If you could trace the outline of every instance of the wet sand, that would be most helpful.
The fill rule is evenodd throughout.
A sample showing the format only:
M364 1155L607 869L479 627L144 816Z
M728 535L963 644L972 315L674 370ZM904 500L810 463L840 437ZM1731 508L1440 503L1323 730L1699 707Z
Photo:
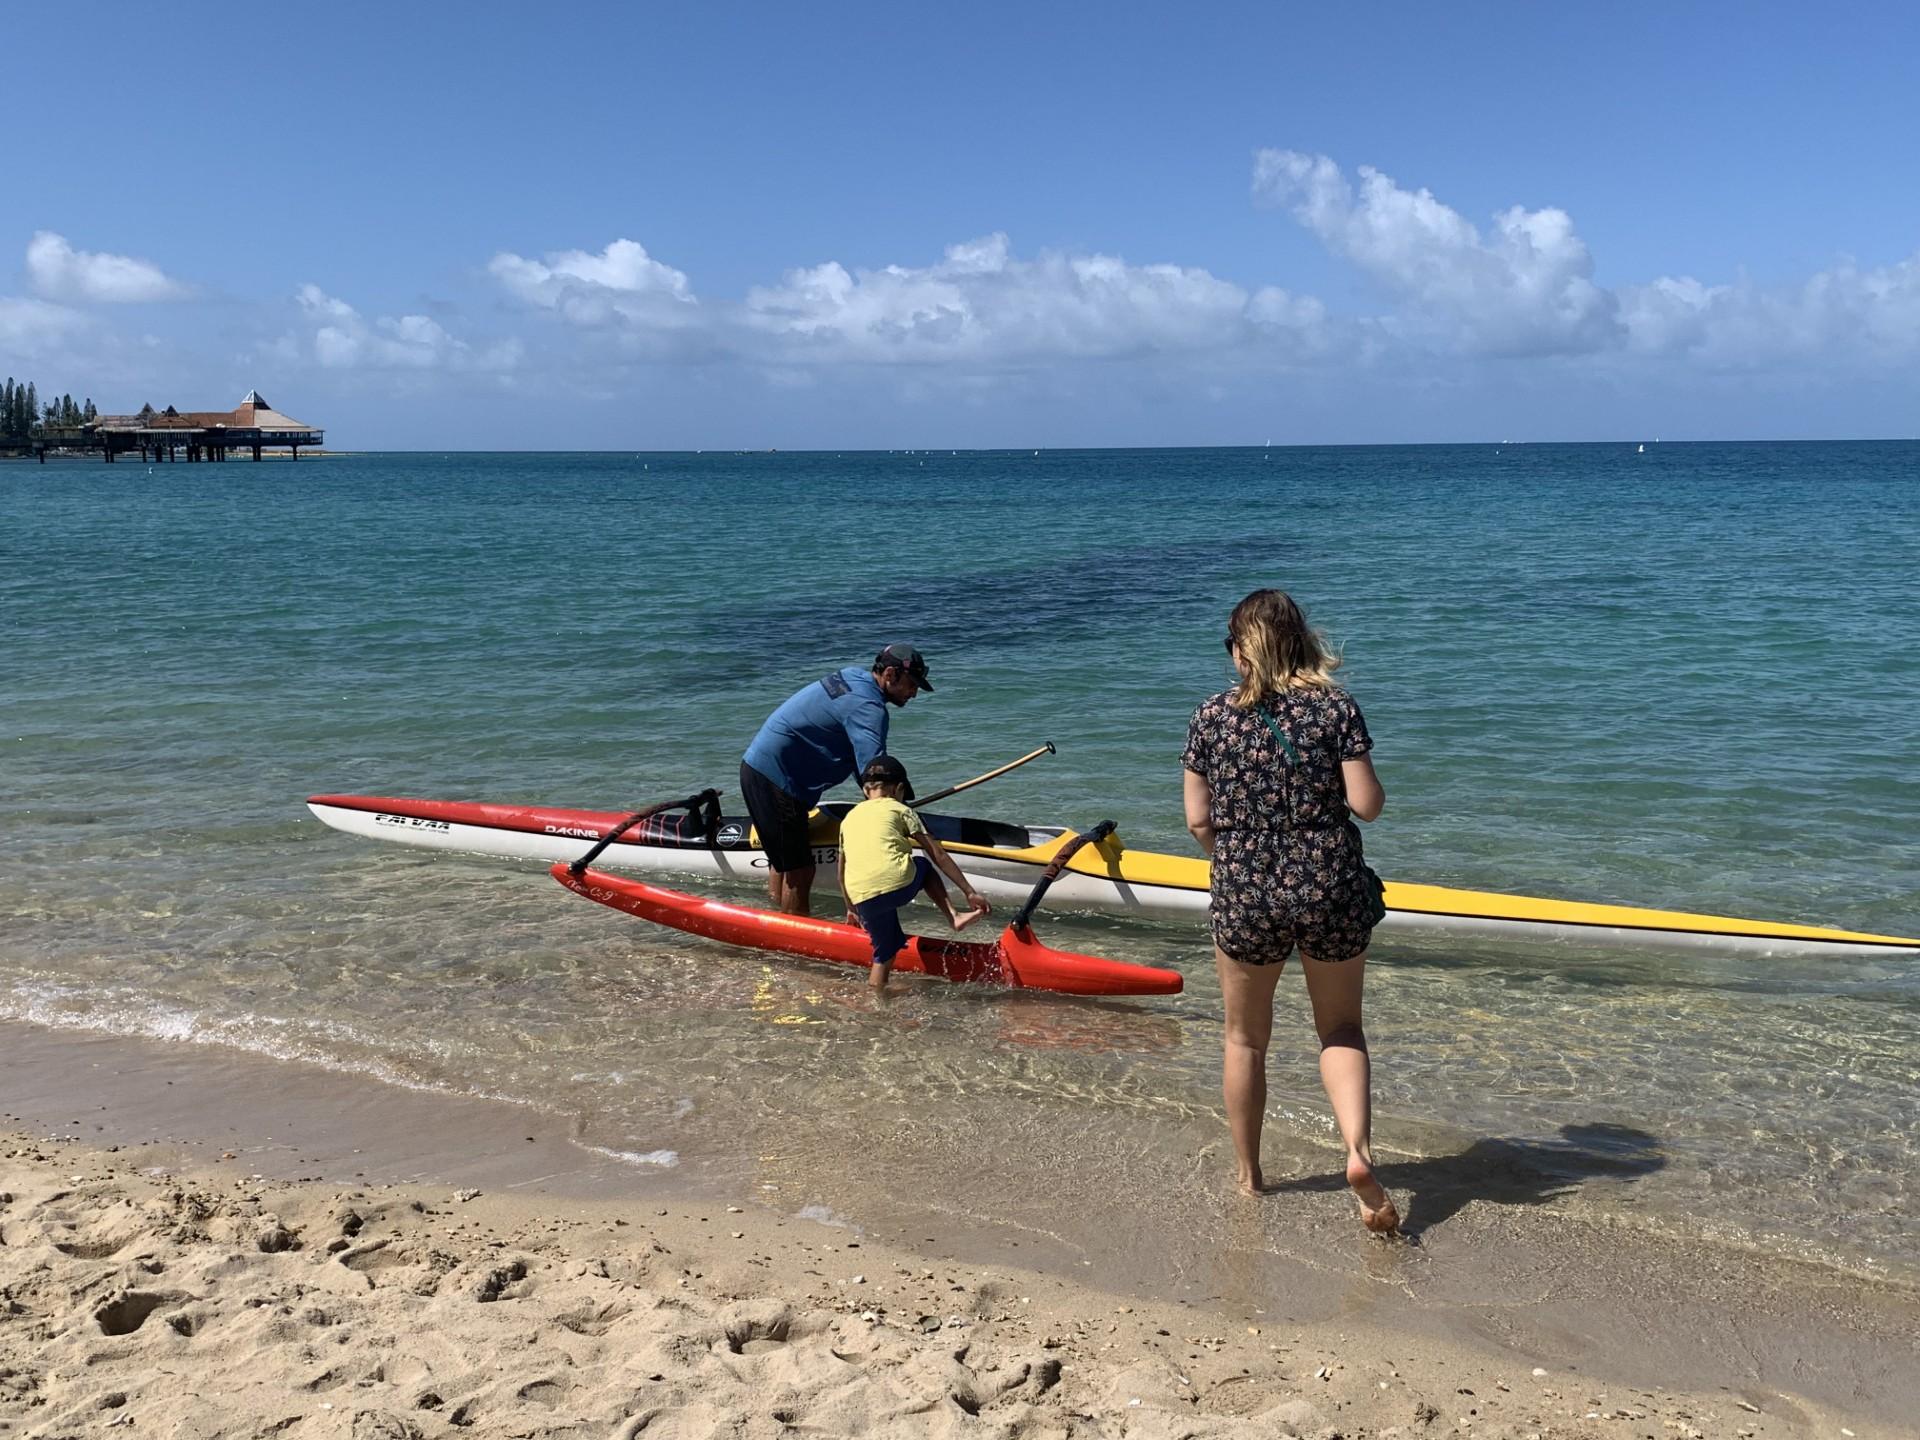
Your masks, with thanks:
M1218 1185L1235 1244L1198 1251L1154 1230L1149 1191L1039 1225L943 1208L936 1193L878 1196L859 1230L818 1211L797 1175L620 1158L585 1147L567 1121L523 1106L435 1094L220 1050L0 1025L0 1242L0 1433L54 1436L122 1428L181 1435L1193 1435L1889 1436L1911 1434L1920 1406L1913 1289L1888 1281L1541 1211L1497 1152L1386 1171L1408 1208L1413 1244L1369 1241L1331 1180L1309 1172L1259 1200L1231 1196L1224 1167L1165 1177L1167 1186ZM1040 1149L981 1162L1046 1166ZM852 1150L814 1163L857 1172Z

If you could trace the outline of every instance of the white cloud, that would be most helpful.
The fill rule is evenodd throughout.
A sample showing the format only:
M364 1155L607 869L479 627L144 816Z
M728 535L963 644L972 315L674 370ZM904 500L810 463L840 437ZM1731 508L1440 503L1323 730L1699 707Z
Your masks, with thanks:
M1719 367L1746 367L1793 359L1842 358L1873 364L1897 362L1920 356L1920 252L1893 265L1863 270L1849 261L1819 272L1797 286L1764 289L1744 280L1710 287L1690 278L1663 278L1648 285L1623 287L1620 296L1631 349L1641 353L1687 352Z
M750 290L744 305L744 321L754 331L841 361L958 361L990 363L1041 358L1096 358L1217 349L1244 344L1257 328L1246 291L1201 269L1162 264L1134 266L1110 256L1045 253L1030 261L1013 258L1006 235L998 234L950 247L940 262L922 269L897 266L852 273L836 262L790 272L778 286Z
M67 307L31 298L0 296L0 343L13 353L33 356L51 343L84 329L88 321L84 315Z
M1330 157L1264 149L1255 158L1252 187L1257 200L1283 206L1335 254L1349 260L1406 306L1375 321L1380 335L1401 345L1497 356L1682 356L1719 368L1754 368L1816 358L1874 367L1920 355L1920 255L1874 270L1843 262L1795 286L1764 289L1745 280L1717 285L1682 276L1608 289L1595 285L1593 258L1564 210L1512 207L1496 215L1486 235L1426 190L1409 191L1371 167L1360 167L1357 192Z
M39 294L52 299L89 302L145 302L181 299L189 290L149 262L127 256L75 250L61 234L41 230L33 235L26 250L26 266L31 287Z
M357 321L357 313L352 306L341 300L329 296L316 285L305 282L296 293L296 299L303 310L312 315L332 320Z
M1606 348L1622 338L1615 297L1593 283L1593 259L1565 210L1511 208L1495 216L1488 236L1426 190L1408 191L1374 168L1361 166L1358 194L1331 158L1284 150L1262 150L1255 158L1253 189L1257 200L1286 207L1334 253L1346 258L1414 307L1415 330L1429 331L1475 351L1498 354L1580 353Z
M317 323L310 338L310 354L317 363L328 368L498 371L514 369L521 357L521 344L515 339L477 346L456 337L430 317L419 315L365 319L353 306L308 283L296 292L297 304ZM284 354L287 342L278 342Z
M1327 313L1323 302L1312 296L1297 296L1277 287L1266 286L1255 292L1248 304L1248 314L1255 324L1271 331L1289 332L1303 340L1321 341L1326 338L1328 323Z
M503 253L488 268L517 297L585 326L609 328L630 342L672 338L676 351L745 360L791 377L797 367L828 364L939 364L980 367L1048 359L1088 359L1218 351L1266 341L1303 350L1319 344L1325 318L1318 304L1271 289L1254 295L1201 269L1167 264L1133 265L1109 256L1044 253L1033 259L1016 258L1003 233L951 246L932 266L851 270L835 261L789 271L777 285L753 287L739 304L700 305L685 274L653 259L633 241L616 241L598 256L579 251L550 254L543 263Z
M541 261L502 251L489 264L489 272L514 295L531 304L556 311L568 320L584 326L599 326L617 317L645 325L668 326L696 323L699 303L685 274L652 258L641 244L623 238L614 240L598 255L576 250L550 253Z
M1770 369L1785 380L1911 372L1920 354L1920 253L1880 268L1843 260L1794 285L1762 287L1741 276L1719 284L1679 275L1604 288L1574 219L1562 209L1510 206L1477 225L1427 190L1406 187L1371 167L1346 173L1329 157L1279 149L1258 152L1251 177L1256 200L1277 206L1379 287L1378 314L1332 315L1318 298L1259 275L1241 283L1192 264L1135 262L1095 251L1042 251L1022 257L1001 232L951 245L927 263L861 267L833 260L792 269L740 294L701 298L690 276L625 237L598 251L496 252L486 266L489 285L511 300L526 340L464 337L457 311L373 316L311 284L294 294L300 322L252 347L252 357L374 376L385 387L412 373L424 393L437 375L524 372L530 346L559 374L591 374L622 395L636 378L615 361L676 362L716 391L747 368L779 392L818 386L816 394L989 406L1051 386L1061 394L1226 397L1274 393L1285 375L1334 385L1357 382L1472 387L1512 358L1552 357L1556 366L1507 367L1508 376L1563 374L1671 386L1717 372L1742 376ZM54 300L164 299L184 289L146 261L76 251L59 235L41 231L27 249L34 298L0 297L0 353L62 357L83 370L155 373L96 311ZM1490 362L1437 364L1435 356Z

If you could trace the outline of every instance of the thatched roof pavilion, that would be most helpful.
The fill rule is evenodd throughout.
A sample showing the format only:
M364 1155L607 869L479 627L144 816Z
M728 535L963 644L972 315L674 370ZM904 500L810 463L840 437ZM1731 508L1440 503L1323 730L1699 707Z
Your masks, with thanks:
M106 451L109 461L116 451L153 448L157 455L184 445L190 459L224 459L229 448L251 448L257 461L263 447L288 448L296 458L300 446L317 447L324 443L324 431L279 412L256 391L251 389L235 409L221 412L181 412L171 405L159 412L148 403L134 415L102 415L87 429Z

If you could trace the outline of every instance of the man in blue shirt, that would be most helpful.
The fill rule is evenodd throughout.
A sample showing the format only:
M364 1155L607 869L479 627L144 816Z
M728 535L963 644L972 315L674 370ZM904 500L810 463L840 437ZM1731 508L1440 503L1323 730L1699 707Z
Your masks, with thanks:
M744 755L740 773L741 790L769 863L768 890L775 907L788 913L806 915L816 866L808 834L808 816L826 790L860 772L877 756L887 753L888 705L903 707L921 690L932 692L924 658L913 646L892 643L879 652L870 669L849 666L803 688L781 704L765 722Z

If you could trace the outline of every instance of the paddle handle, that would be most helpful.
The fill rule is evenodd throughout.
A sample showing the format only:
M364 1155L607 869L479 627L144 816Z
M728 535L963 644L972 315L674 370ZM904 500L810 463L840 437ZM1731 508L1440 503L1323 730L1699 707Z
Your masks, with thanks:
M1079 850L1089 844L1098 844L1114 833L1117 823L1109 818L1101 822L1089 831L1075 836L1060 849L1047 866L1020 909L1009 923L1009 929L1018 932L1027 930L1032 915L1046 892Z
M917 809L979 785L1005 774L1042 756L1057 753L1055 745L1049 741L1039 748L1007 764L974 778L949 787L913 802L909 808Z
M656 803L629 815L606 833L583 855L567 867L576 878L611 845L636 824L662 811L684 808L697 815L704 805L706 812L706 825L711 843L718 824L718 790L710 788L692 796L677 800Z

